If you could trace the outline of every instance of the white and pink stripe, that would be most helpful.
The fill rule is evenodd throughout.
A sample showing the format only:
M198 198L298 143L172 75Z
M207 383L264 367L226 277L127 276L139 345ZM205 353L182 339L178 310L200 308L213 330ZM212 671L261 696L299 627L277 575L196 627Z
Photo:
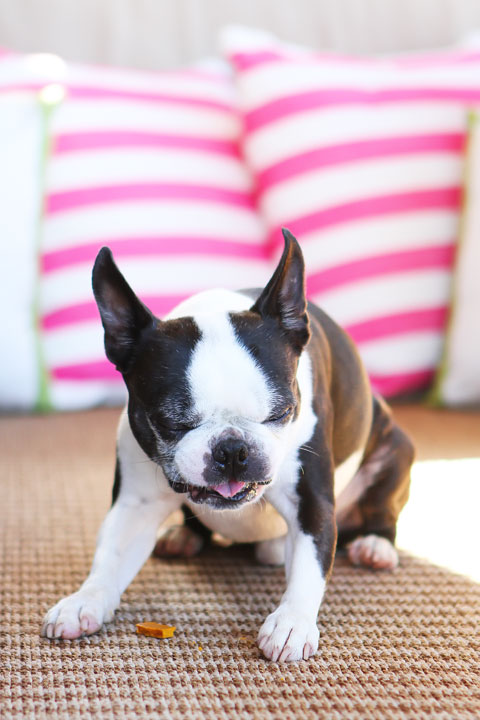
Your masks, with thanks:
M252 181L239 152L240 125L230 73L224 64L172 73L153 73L90 67L66 63L52 56L6 56L0 64L0 90L40 93L48 85L59 84L65 95L49 113L49 150L45 174L45 192L40 259L40 326L49 400L52 407L68 409L123 401L123 381L105 359L101 325L91 289L91 269L99 247L109 245L132 286L157 315L164 315L193 292L217 285L233 287L265 283L270 269L263 228L255 210Z
M357 342L375 388L387 395L422 389L429 383L438 360L445 326L458 224L467 105L480 103L480 52L466 49L388 59L342 57L287 47L265 34L242 30L226 37L227 52L237 72L236 85L224 67L205 67L170 73L151 73L67 64L55 57L0 53L0 96L40 96L46 85L57 84L65 90L65 97L49 114L48 140L50 145L45 174L45 196L40 253L39 321L50 405L66 409L122 401L122 381L104 358L102 331L90 286L91 267L99 247L109 244L132 285L154 312L162 316L191 293L211 286L238 287L264 284L281 250L281 226L287 226L302 242L307 264L309 295L346 328ZM244 164L240 140L249 164Z
M440 354L446 319L462 189L463 158L467 107L480 102L480 53L470 48L389 59L343 57L286 46L265 33L234 27L223 35L224 48L235 69L244 126L244 150L255 175L257 199L268 227L268 247L277 255L281 244L280 228L285 225L301 240L307 261L307 285L310 296L348 330L357 342L375 388L386 395L423 389L430 382Z

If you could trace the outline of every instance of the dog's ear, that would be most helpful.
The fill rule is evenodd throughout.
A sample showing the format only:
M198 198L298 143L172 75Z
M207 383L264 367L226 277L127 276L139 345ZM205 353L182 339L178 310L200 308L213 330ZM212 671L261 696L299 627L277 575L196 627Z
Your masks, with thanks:
M284 250L278 265L271 278L252 308L252 311L259 313L263 317L273 317L278 318L283 328L288 334L294 347L300 351L306 344L310 337L310 331L305 290L305 269L302 251L296 239L287 229L283 228L282 231L285 243Z
M152 314L134 293L117 267L110 249L104 246L98 253L94 266L92 276L92 285L95 298L100 314L105 333L105 349L107 357L121 373L127 372L130 366L142 331L158 322Z

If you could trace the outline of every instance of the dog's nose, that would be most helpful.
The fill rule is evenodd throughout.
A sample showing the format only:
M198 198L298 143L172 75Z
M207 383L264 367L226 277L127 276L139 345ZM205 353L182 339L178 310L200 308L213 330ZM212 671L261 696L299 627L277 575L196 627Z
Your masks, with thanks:
M220 470L225 476L232 477L237 477L240 473L246 469L248 462L248 447L242 439L236 438L226 438L218 443L213 450L212 455L218 470Z

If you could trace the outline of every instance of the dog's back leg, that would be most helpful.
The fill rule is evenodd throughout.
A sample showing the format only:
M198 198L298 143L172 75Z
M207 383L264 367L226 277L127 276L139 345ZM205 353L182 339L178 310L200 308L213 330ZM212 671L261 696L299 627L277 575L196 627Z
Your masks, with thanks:
M352 488L347 488L344 497L340 496L337 511L337 521L339 533L338 547L347 546L349 557L353 564L377 568L391 569L398 564L398 556L394 547L397 519L408 498L410 481L410 471L414 456L413 446L407 435L396 425L389 409L381 399L375 398L373 422L363 461L352 482Z
M177 524L171 525L167 525L160 530L153 554L160 558L183 557L187 558L192 557L200 553L204 546L211 541L212 532L195 517L187 506L183 505L181 509L183 513L183 519Z

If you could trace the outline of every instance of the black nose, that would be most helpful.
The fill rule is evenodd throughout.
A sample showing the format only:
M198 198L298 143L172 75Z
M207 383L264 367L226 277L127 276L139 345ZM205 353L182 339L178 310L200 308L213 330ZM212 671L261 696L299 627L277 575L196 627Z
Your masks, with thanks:
M236 478L239 474L246 469L248 462L248 450L247 446L243 440L236 438L226 438L218 443L213 450L212 455L216 465L217 470L219 470L226 476Z

